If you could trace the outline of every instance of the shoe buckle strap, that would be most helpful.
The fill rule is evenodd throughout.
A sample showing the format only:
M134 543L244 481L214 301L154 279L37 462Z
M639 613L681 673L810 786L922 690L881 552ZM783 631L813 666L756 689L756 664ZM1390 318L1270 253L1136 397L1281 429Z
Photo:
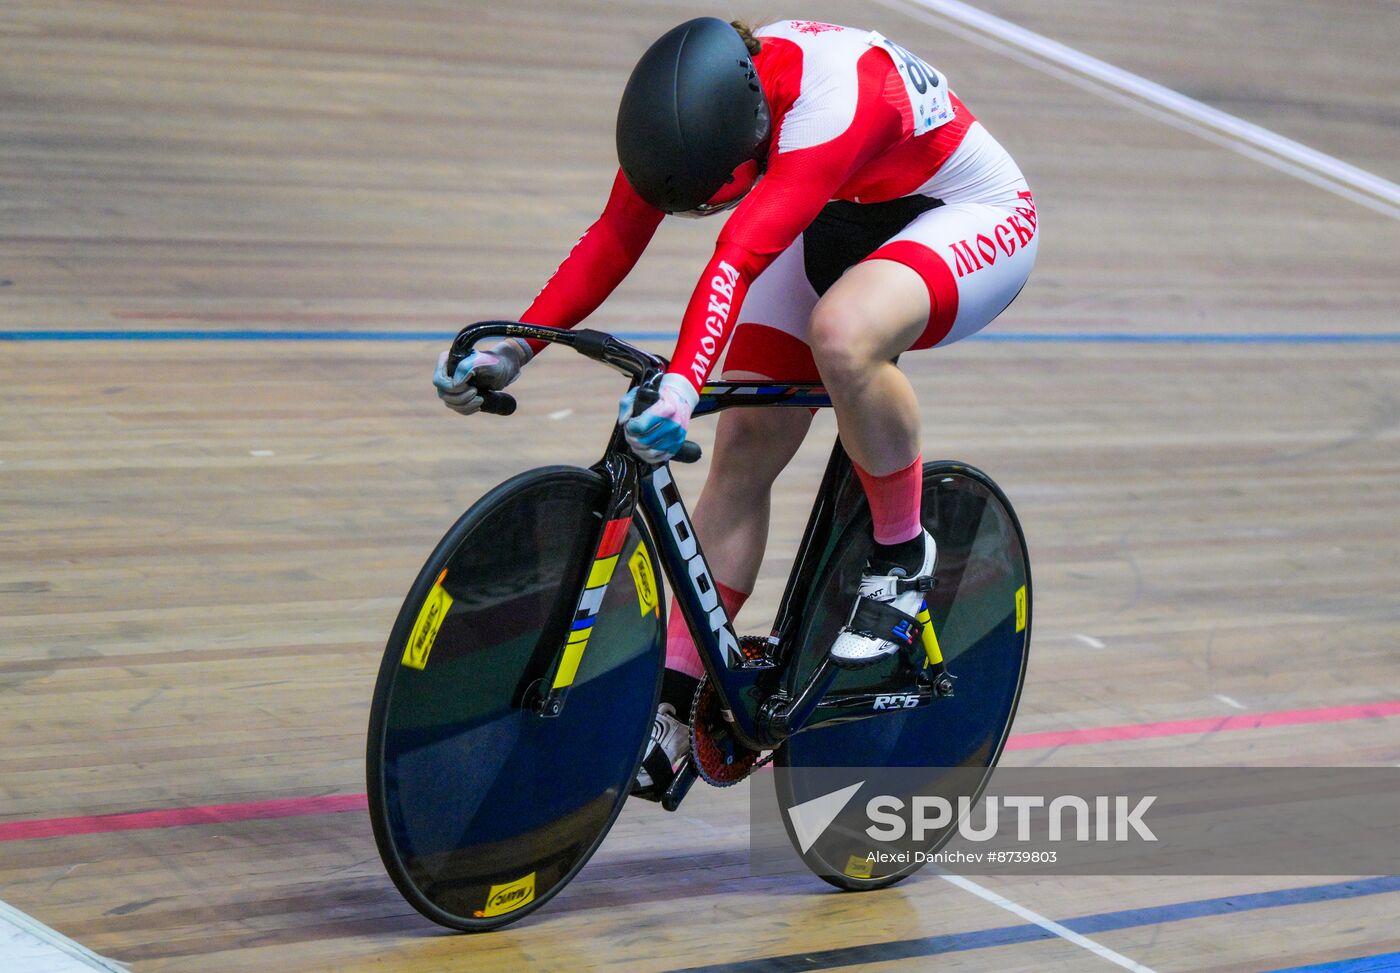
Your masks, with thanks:
M856 608L847 627L851 631L874 638L885 640L907 647L913 646L921 634L922 626L916 618L901 611L886 603L862 596L858 600Z
M914 591L925 593L937 587L937 579L932 575L922 575L914 578L900 578L894 579L894 586L898 594Z

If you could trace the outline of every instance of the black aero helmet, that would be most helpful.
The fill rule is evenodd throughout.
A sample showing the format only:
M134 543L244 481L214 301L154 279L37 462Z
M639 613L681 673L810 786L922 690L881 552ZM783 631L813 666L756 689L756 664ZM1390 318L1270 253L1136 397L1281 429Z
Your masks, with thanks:
M645 52L630 76L620 103L616 134L619 163L630 185L650 204L668 213L699 212L735 175L735 170L760 158L770 131L770 113L745 42L733 27L716 17L693 18L667 32Z

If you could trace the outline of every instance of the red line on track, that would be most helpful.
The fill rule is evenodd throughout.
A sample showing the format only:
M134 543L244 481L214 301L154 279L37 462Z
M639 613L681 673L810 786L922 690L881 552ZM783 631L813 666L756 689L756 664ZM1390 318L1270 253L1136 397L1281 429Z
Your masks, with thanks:
M283 799L155 810L130 813L17 821L0 823L0 841L6 841L171 827L214 824L251 820L324 814L363 810L368 806L365 793Z
M366 794L349 794L269 800L116 814L0 822L0 842L134 830L201 825L361 811L367 807ZM1388 702L1348 705L1209 718L1110 726L1077 730L1037 732L1011 736L1007 743L1006 750L1028 750L1187 735L1206 735L1220 732L1323 723L1346 722L1400 716L1400 700Z
M1050 731L1014 735L1007 741L1006 750L1025 750L1134 740L1158 737L1207 734L1219 732L1320 723L1330 723L1374 719L1400 715L1400 700L1380 703L1347 705L1252 714L1239 714L1222 717L1135 724L1063 731Z

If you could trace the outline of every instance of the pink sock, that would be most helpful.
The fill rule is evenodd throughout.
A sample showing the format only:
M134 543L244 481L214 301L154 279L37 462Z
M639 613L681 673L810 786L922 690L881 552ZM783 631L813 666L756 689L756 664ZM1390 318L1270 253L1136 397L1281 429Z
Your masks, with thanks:
M920 454L905 468L877 477L854 463L854 468L862 483L872 512L874 538L876 543L888 545L899 544L917 537L921 531L922 458Z
M691 635L674 597L671 602L667 636L666 667L699 678L704 674L704 669ZM735 617L750 594L734 590L721 583L716 583L721 600L731 620Z

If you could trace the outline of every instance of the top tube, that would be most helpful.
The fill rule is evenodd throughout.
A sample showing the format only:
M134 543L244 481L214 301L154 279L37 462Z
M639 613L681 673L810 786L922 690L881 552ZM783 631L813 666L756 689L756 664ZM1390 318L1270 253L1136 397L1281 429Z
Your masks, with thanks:
M786 407L824 408L832 405L830 396L821 384L783 384L775 382L733 382L719 381L707 383L701 391L700 398L692 414L699 416L735 407L777 406Z

